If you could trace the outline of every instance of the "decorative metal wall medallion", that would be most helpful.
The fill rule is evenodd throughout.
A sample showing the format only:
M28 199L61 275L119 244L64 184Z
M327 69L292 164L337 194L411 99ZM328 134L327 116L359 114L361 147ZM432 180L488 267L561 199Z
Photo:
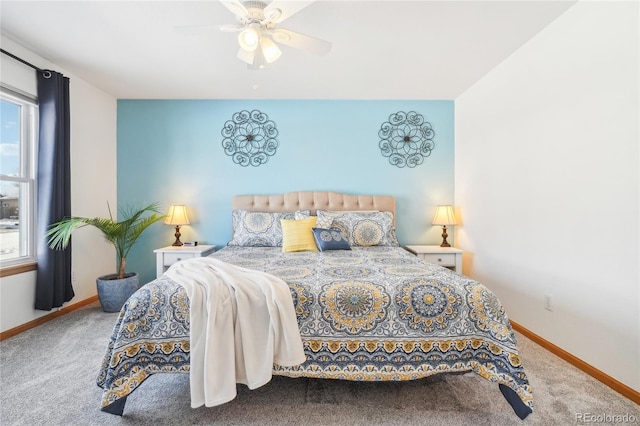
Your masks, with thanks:
M425 121L423 116L413 111L407 112L400 111L390 115L388 120L382 124L378 134L381 139L379 145L382 155L389 158L389 163L401 168L406 166L412 168L423 163L424 159L430 155L435 146L433 139L435 134L430 123Z
M256 167L267 162L269 158L275 154L279 144L277 139L278 131L274 122L268 119L268 115L258 110L248 111L244 110L239 112L234 113L231 120L226 121L221 132L223 137L222 146L226 155L231 156L234 162L244 167L250 165Z

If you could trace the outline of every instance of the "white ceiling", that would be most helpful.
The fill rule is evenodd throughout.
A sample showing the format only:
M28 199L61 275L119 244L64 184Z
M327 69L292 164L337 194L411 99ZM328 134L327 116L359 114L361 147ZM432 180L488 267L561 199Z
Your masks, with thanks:
M214 28L187 34L175 30L176 26L234 24L234 16L217 1L49 1L1 0L0 5L0 28L3 35L118 98L167 99L454 99L576 2L572 1L456 1L362 1L318 0L278 26L333 42L332 50L324 57L283 46L282 57L263 71L248 70L245 64L236 58L238 47L235 33L220 32Z

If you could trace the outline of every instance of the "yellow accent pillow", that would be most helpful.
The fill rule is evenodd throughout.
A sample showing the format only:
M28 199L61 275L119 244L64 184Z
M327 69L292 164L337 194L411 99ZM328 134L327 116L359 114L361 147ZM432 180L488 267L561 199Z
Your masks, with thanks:
M307 219L293 220L281 219L281 223L283 236L282 249L283 252L312 251L318 251L313 234L312 229L316 225L317 219L315 216Z

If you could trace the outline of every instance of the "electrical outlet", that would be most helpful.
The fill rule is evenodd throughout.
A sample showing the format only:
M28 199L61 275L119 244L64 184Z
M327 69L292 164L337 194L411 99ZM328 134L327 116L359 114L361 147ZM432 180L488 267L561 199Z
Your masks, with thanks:
M552 298L551 294L546 293L545 295L544 293L544 308L549 311L553 311L552 304Z

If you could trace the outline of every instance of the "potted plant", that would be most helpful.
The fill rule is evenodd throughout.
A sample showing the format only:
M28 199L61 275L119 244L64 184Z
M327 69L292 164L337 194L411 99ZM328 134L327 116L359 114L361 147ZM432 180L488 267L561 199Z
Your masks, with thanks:
M116 251L118 269L116 273L98 277L96 281L99 299L105 312L118 312L131 294L139 288L139 277L137 273L125 273L126 257L137 240L148 227L156 222L163 220L164 216L159 214L159 203L154 203L141 207L129 207L119 210L121 221L114 220L108 204L109 218L99 218L69 217L52 224L46 234L49 238L48 243L52 249L63 249L68 246L72 233L78 228L86 226L92 226L103 232L104 238L113 245Z

